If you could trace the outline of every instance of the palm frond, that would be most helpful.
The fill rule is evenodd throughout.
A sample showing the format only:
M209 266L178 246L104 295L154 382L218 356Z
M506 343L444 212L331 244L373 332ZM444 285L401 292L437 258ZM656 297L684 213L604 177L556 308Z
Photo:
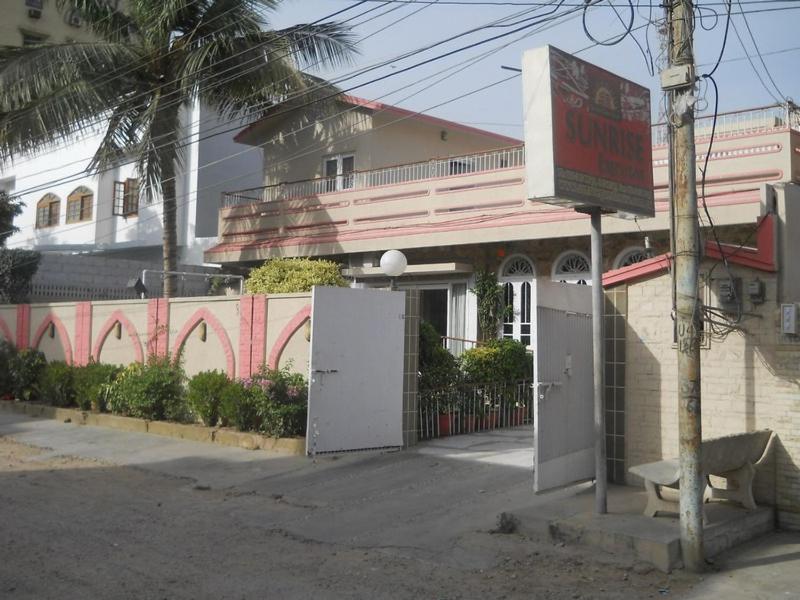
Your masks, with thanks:
M288 42L294 51L294 61L302 68L308 68L321 67L325 68L342 66L351 63L357 51L354 35L349 27L341 23L335 22L300 25L272 32L265 32L265 35L280 36Z
M122 77L111 81L111 76L139 61L136 50L126 44L101 42L96 43L48 45L25 49L3 50L0 54L0 156L6 157L15 153L29 154L55 141L59 141L86 131L97 118L110 110L132 89L131 79Z

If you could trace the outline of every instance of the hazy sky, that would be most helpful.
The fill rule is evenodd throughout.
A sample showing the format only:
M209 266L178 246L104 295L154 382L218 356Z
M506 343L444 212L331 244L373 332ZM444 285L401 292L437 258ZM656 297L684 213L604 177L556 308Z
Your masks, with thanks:
M493 130L517 137L522 137L521 82L519 77L469 96L464 94L514 74L500 65L519 67L523 50L549 43L572 53L592 45L583 30L576 0L566 0L558 12L575 11L569 20L540 25L352 91L353 94ZM800 99L800 38L797 34L800 23L800 0L741 0L743 4L733 3L732 22L721 66L715 75L720 91L721 112L775 103L773 96ZM513 20L546 17L553 7L523 5L536 0L508 0L518 5L484 5L466 6L442 4L385 4L369 1L339 16L339 20L349 19L359 39L374 34L360 44L361 54L354 65L321 75L332 77L391 58L504 17L531 10ZM641 0L635 14L634 35L645 50L648 38L657 74L650 76L645 58L630 35L615 47L591 47L578 56L651 88L654 105L662 100L657 78L661 41L654 26L645 27L651 12L653 22L663 18L663 9ZM721 0L710 0L700 5L706 18L696 23L695 52L700 74L710 69L720 52L725 24L725 6ZM275 27L311 22L353 4L356 0L286 0L272 21ZM485 29L339 84L345 89L373 78L397 71L420 61L519 27L524 23L512 27ZM624 32L630 15L629 4L614 0L619 15L606 3L588 11L587 26L596 39L604 40ZM747 12L789 7L793 9L747 14L747 20L779 94L760 63L740 9ZM507 47L441 82L437 80L453 73L459 63L511 43ZM700 108L708 107L701 115L713 110L713 91L700 86ZM765 84L761 83L744 55L750 55ZM357 18L358 13L374 8L369 14ZM737 39L737 30L746 48ZM716 20L711 10L720 13ZM535 32L546 24L547 30Z

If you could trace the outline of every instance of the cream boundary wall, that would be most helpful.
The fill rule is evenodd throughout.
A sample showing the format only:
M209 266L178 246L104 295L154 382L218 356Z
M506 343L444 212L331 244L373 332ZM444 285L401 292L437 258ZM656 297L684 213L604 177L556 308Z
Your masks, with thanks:
M800 340L779 334L780 306L777 301L777 275L731 265L733 276L743 278L743 285L757 278L766 284L766 301L758 306L745 299L744 333L732 333L722 340L712 339L709 348L701 350L702 396L702 426L704 438L767 428L776 432L779 439L775 455L774 474L767 469L757 476L757 500L777 505L779 522L782 527L800 528ZM671 287L669 274L628 284L627 307L625 402L626 468L638 464L678 456L677 351L672 342ZM704 261L701 272L713 272L710 288L711 304L717 306L716 294L718 279L726 275L720 263Z
M217 369L233 377L249 377L265 363L271 367L291 365L292 370L305 374L308 370L309 346L304 325L310 320L311 299L309 294L283 294L267 296L260 295L237 298L211 297L167 300L161 299L118 301L9 305L0 306L0 337L9 341L19 348L35 348L43 352L49 361L58 360L85 366L90 360L126 365L132 362L141 362L151 355L181 357L185 372L190 376L204 370Z

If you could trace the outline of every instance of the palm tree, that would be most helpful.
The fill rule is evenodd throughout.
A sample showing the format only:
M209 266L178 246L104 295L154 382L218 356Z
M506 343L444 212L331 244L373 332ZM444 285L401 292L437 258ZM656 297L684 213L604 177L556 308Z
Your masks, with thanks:
M349 61L356 51L348 28L340 22L313 23L272 31L268 20L283 0L127 0L120 11L107 0L56 0L60 11L76 11L98 41L83 43L67 43L0 49L0 159L33 152L81 133L96 131L99 115L106 132L87 170L98 171L126 162L135 162L142 192L149 199L160 192L163 200L163 270L176 271L177 259L175 173L182 160L181 115L196 100L232 120L299 97L305 101L330 97L331 87L301 71L314 65L335 66ZM168 298L175 293L175 277L166 277L163 294Z

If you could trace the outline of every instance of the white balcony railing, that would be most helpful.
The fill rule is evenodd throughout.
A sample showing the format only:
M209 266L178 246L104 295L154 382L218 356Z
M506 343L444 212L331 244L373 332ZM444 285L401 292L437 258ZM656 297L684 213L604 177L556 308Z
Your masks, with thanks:
M462 175L525 166L525 151L523 146L519 146L492 151L407 164L365 171L359 171L334 177L305 180L223 193L223 207L307 197L334 192L394 185L443 177Z

